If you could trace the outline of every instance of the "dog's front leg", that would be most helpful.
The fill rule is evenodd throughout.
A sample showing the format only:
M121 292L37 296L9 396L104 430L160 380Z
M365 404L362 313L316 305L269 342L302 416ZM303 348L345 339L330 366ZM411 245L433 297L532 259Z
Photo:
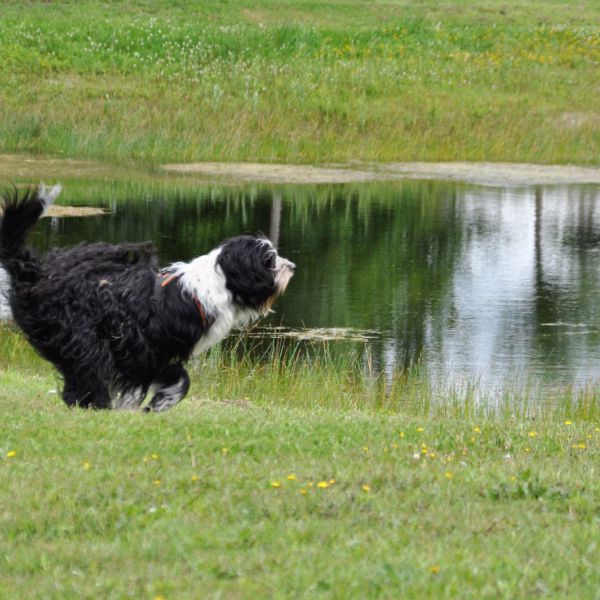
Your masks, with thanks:
M149 404L145 410L155 412L161 412L170 408L179 402L186 394L190 385L189 376L181 364L169 366L161 375L157 380L153 381L152 386L159 387Z
M113 400L113 408L121 410L138 410L143 401L147 392L147 387L141 386L130 391L121 393Z

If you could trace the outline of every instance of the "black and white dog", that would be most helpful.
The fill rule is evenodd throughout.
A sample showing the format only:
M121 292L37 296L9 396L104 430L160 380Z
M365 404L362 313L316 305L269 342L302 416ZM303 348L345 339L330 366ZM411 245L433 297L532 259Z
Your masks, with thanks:
M58 369L64 379L63 400L70 406L101 408L139 408L150 388L153 393L146 410L163 411L180 401L189 389L189 378L183 365L193 354L206 350L224 338L232 328L244 325L266 314L274 302L285 290L296 266L279 255L269 240L261 236L245 235L229 239L212 251L189 262L177 262L158 270L155 249L151 243L110 245L105 243L81 244L71 248L54 250L41 259L24 244L29 231L61 191L60 185L50 189L40 186L23 194L13 191L4 194L0 206L0 263L9 274L9 303L15 320L35 349Z

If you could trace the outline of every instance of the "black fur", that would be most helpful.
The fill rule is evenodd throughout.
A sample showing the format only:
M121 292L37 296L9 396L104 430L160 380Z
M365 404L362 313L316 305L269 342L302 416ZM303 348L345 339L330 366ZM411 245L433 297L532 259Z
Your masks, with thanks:
M240 306L259 310L267 298L273 295L275 288L273 272L275 256L270 247L265 244L259 246L256 252L257 240L262 239L258 236L245 235L225 241L218 257L217 262L225 274L227 287L232 294L234 303Z
M21 196L15 191L3 196L0 226L0 263L6 270L10 279L9 300L14 319L37 351L56 366L64 378L63 400L70 406L110 408L116 403L128 407L140 406L151 385L157 389L149 403L149 410L163 410L182 399L189 387L189 378L183 366L201 337L206 334L218 315L210 312L182 287L180 279L158 269L155 247L151 244L81 244L71 248L55 250L41 258L24 245L28 232L43 213L45 202L41 193L29 191ZM237 307L258 312L275 292L274 263L276 254L270 245L262 244L254 236L243 236L225 241L217 261L225 276L227 286Z

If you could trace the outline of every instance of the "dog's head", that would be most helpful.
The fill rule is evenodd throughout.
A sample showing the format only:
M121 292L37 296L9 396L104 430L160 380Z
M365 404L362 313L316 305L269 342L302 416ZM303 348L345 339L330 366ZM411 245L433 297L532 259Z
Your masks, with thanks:
M283 294L296 268L295 264L279 255L270 240L262 236L250 235L242 235L225 241L222 245L216 261L225 276L227 289L231 292L235 304L244 309L248 309L263 314L267 313L277 298Z

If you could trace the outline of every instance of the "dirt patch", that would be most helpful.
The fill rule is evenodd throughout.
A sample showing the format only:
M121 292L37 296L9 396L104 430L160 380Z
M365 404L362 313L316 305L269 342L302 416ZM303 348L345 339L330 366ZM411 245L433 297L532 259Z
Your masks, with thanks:
M341 166L318 166L248 163L230 163L204 162L202 163L178 164L168 164L161 166L164 170L177 173L201 175L205 177L218 178L230 181L234 180L251 182L301 184L310 183L343 183L372 181L378 178L376 173L368 171Z
M329 184L403 180L408 179L453 180L492 186L568 184L600 184L600 167L586 167L567 165L542 165L519 163L461 162L403 162L389 163L355 162L339 164L303 165L207 162L191 163L175 163L162 165L158 172L148 172L129 166L116 166L99 162L38 156L0 154L0 180L6 177L8 183L15 179L30 179L36 183L48 178L52 182L65 178L91 178L106 177L123 179L150 178L154 181L174 179L180 174L191 175L198 184L240 184L252 182L278 184ZM570 116L569 119L579 122L577 118Z
M44 215L46 217L57 217L61 218L68 217L88 217L106 214L105 209L94 207L86 207L51 205Z
M80 172L86 173L95 166L93 162L70 159L11 155L0 155L0 175L7 177L28 177L32 172L45 171L49 173L57 172L58 177L65 174L71 175Z
M131 177L133 171L124 166L118 167L105 163L88 160L81 160L51 157L39 155L0 154L0 184L9 184L16 179L32 179L34 184L39 184L41 179L45 178L51 180L71 178L88 178L124 176Z
M387 165L381 165L381 169L388 170L393 174L401 173L405 177L432 179L458 180L467 182L501 186L509 185L578 184L600 184L600 168L565 165L541 165L521 163L472 163L468 162L432 163L394 163Z
M77 206L73 206L51 205L48 209L42 216L45 217L55 217L59 218L72 217L89 217L107 214L108 211L102 208L97 207ZM0 209L0 217L2 213Z
M333 164L318 166L247 163L228 163L204 162L185 164L168 164L161 166L166 171L187 174L193 174L228 182L255 182L289 184L313 184L403 180L408 179L453 180L492 186L562 184L600 184L600 168L563 165L540 165L519 163L421 162Z
M559 127L564 127L568 129L578 129L590 126L595 126L600 123L600 114L584 112L563 112L556 121Z

